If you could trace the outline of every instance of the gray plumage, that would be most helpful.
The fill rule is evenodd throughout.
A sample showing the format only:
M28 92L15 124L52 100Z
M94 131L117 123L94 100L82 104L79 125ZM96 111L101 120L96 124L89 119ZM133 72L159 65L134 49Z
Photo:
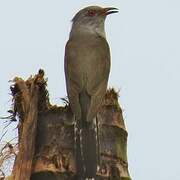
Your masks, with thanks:
M77 169L79 176L91 178L95 177L96 173L97 165L97 154L98 156L97 148L97 144L95 127L96 125L94 120L101 105L106 92L110 68L110 52L108 44L106 40L104 25L105 19L108 14L114 13L116 8L103 8L96 6L92 6L85 8L78 12L73 19L72 27L69 39L66 45L65 52L65 72L67 92L70 103L71 108L73 113L74 113L78 131L77 130L76 145L76 163Z

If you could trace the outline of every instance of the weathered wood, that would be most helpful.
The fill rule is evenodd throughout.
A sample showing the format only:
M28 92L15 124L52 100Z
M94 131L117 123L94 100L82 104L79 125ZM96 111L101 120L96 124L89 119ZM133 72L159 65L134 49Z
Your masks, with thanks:
M29 80L25 81L20 78L15 78L14 83L16 84L10 89L13 91L17 112L19 115L20 120L19 123L19 152L17 157L16 158L15 163L13 169L13 175L12 175L14 180L26 180L30 179L33 159L34 154L35 150L35 141L37 129L37 125L38 105L38 96L39 90L38 83L42 80L43 76L40 72L39 74L34 77L35 78L30 78Z
M53 106L49 104L48 93L46 89L46 82L43 78L42 73L39 74L26 81L20 80L15 81L15 90L21 94L16 97L17 93L15 93L15 110L16 110L20 120L19 133L20 138L19 147L19 153L15 162L13 173L15 180L29 180L31 175L31 180L76 180L76 172L74 146L74 119L70 108L68 104L66 106L62 107ZM128 169L127 154L127 133L124 122L121 109L119 106L117 93L113 89L108 90L102 107L97 117L99 124L100 160L101 164L97 173L96 180L130 180ZM23 86L19 86L22 82Z

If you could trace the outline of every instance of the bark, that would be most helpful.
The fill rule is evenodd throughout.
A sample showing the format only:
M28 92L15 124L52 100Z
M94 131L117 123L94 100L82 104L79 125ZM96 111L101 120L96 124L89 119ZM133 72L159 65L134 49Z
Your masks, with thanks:
M14 87L11 87L12 93L14 94L15 102L15 107L20 118L18 131L19 133L19 152L17 157L16 158L15 163L13 169L13 179L16 180L21 180L30 179L32 166L33 158L35 150L35 144L37 128L38 106L38 99L39 88L38 83L42 80L43 74L41 74L41 72L33 78L29 79L30 80L25 81L20 78L15 78L14 80L15 84Z
M19 116L19 152L15 161L13 172L13 179L17 180L76 180L76 172L74 152L74 118L67 100L65 107L52 106L49 102L48 93L46 89L46 81L43 77L44 73L41 69L38 74L25 81L19 78L15 78L15 85L11 88L14 99L14 114ZM124 122L121 109L118 103L118 94L112 89L108 90L102 107L97 116L99 126L100 160L101 164L97 173L97 180L130 180L128 169L127 154L127 133Z

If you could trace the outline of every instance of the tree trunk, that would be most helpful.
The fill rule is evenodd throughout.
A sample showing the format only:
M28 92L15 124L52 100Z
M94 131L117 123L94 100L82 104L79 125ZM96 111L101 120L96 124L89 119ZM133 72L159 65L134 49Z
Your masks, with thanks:
M14 114L19 116L19 126L18 130L19 134L19 152L15 160L12 177L15 180L76 180L76 174L74 146L74 118L67 100L65 107L52 106L49 102L48 93L46 89L46 81L43 77L44 73L41 69L38 74L33 77L30 77L26 82L19 78L15 78L15 83L11 88L14 99ZM99 147L100 161L100 166L98 170L96 180L130 180L128 169L127 154L127 133L122 115L122 111L118 103L118 94L112 89L108 90L102 107L97 116L99 130L98 137L100 145Z

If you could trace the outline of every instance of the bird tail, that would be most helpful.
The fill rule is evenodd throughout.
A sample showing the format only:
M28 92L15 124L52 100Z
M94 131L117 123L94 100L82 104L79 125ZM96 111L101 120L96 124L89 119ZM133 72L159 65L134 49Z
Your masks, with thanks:
M87 122L87 114L90 104L91 98L86 91L82 91L82 92L79 97L81 109L81 119L78 124L79 137L78 138L77 136L76 146L77 146L76 150L80 152L75 153L77 154L77 165L79 172L80 170L79 174L83 172L83 177L86 178L94 178L96 177L97 165L97 153L97 141L96 137L97 135L96 126L96 122L91 121Z

